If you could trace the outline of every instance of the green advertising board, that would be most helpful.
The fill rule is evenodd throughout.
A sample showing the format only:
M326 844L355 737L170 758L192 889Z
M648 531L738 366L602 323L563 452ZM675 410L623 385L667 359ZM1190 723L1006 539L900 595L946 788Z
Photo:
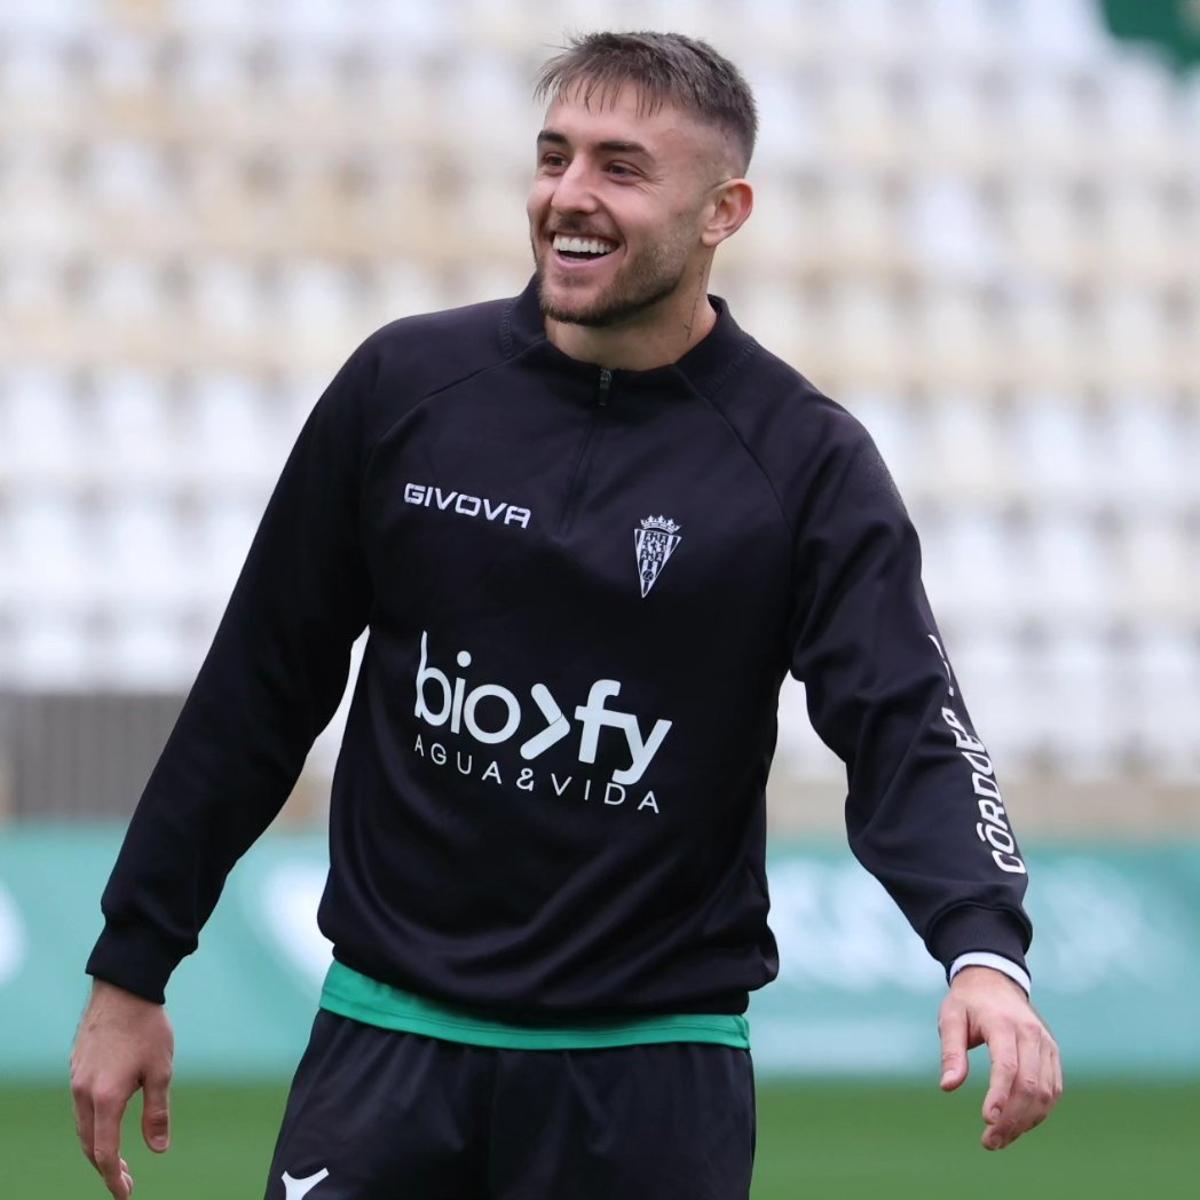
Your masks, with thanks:
M1036 1004L1058 1037L1069 1076L1199 1076L1200 1068L1200 845L1151 848L1063 848L1031 855L1028 906L1037 933L1029 956ZM756 1070L762 1073L935 1076L937 1068L936 1014L945 986L943 975L877 882L841 846L776 843L769 854L770 923L780 946L780 977L753 996L748 1016ZM289 1076L306 1041L331 953L314 920L327 869L325 837L313 835L267 835L236 866L197 953L181 963L168 988L168 1008L176 1031L176 1078L237 1078ZM120 844L120 829L11 829L0 836L0 1076L7 1080L66 1077L70 1048L90 983L82 968L100 927L99 898Z
M1200 64L1200 4L1195 0L1101 0L1100 8L1108 28L1117 38L1156 47L1180 70Z

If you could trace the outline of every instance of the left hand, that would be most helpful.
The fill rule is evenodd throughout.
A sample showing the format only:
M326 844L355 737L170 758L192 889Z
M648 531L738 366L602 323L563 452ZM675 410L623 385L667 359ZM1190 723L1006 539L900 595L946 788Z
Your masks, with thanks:
M991 1060L991 1075L982 1110L986 1128L980 1140L985 1149L1000 1150L1043 1121L1062 1095L1063 1081L1059 1051L1053 1036L1032 1007L1022 987L1002 973L982 965L963 968L954 979L940 1009L938 1021L942 1050L942 1090L953 1091L966 1080L968 1072L967 1050L986 1042Z

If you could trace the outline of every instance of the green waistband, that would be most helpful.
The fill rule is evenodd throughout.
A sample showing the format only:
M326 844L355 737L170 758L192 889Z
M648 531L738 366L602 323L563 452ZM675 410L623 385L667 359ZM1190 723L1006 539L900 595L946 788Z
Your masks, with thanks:
M320 1008L365 1023L451 1041L507 1049L583 1049L666 1042L708 1042L749 1050L749 1028L744 1014L668 1014L639 1017L623 1017L541 1027L517 1024L498 1019L485 1019L452 1004L423 997L377 981L335 960L327 973L320 999Z

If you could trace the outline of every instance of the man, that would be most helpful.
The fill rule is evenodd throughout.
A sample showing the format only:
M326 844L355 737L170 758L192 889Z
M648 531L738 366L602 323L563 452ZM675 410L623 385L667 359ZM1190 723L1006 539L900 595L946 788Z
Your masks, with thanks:
M352 642L371 626L332 788L330 873L318 920L336 955L289 1099L266 1189L268 1198L487 1197L731 1200L748 1194L755 1138L753 1075L745 1016L749 992L776 977L778 961L767 918L764 786L775 743L777 694L786 670L804 682L813 726L848 765L847 825L854 853L884 884L952 979L940 1015L945 1089L966 1078L966 1048L986 1042L993 1058L982 1145L997 1150L1043 1119L1062 1090L1057 1047L1027 1001L1025 871L984 746L975 736L920 582L917 534L862 424L744 333L707 286L714 250L750 216L754 102L738 70L705 44L673 34L590 34L545 66L537 95L549 100L527 212L537 273L520 297L396 321L366 339L320 398L285 466L206 660L139 804L102 902L107 924L87 965L96 982L71 1063L79 1137L115 1197L132 1186L118 1143L122 1108L141 1085L147 1143L166 1146L171 1042L162 989L213 908L228 870L277 813L344 690Z

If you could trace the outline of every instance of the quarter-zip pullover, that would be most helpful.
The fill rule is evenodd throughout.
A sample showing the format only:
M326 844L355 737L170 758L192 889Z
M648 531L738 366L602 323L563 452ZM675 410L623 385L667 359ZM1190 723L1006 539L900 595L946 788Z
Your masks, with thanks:
M101 902L106 922L86 970L160 1003L171 971L194 948L231 867L278 813L346 687L352 642L370 628L331 789L329 874L318 917L340 963L387 986L528 1021L603 1014L737 1013L778 971L777 945L768 924L765 785L776 744L778 692L787 672L804 683L813 728L846 765L848 842L945 967L967 951L997 953L1021 967L1032 929L1022 906L1026 877L990 757L974 730L921 583L918 535L870 435L854 416L740 329L720 297L714 329L672 365L642 371L612 370L568 357L547 340L533 280L518 297L392 321L364 340L316 403L285 464L199 674L139 802Z

